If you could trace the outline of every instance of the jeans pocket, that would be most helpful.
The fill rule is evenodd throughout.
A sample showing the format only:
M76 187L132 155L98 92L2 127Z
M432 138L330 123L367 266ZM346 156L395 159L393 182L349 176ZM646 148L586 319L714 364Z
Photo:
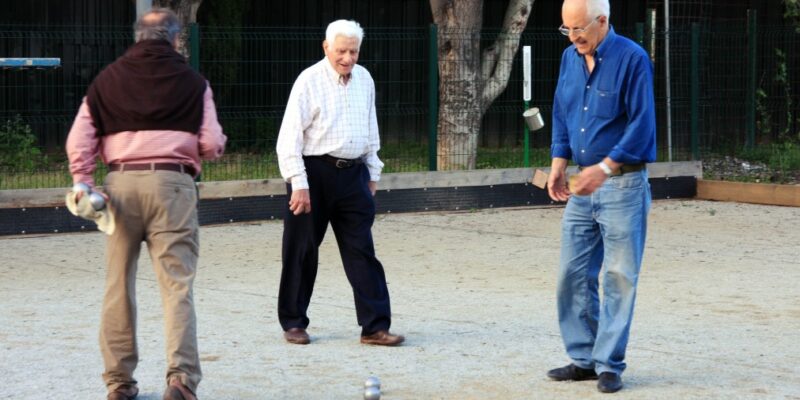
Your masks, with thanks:
M617 176L613 176L609 178L610 183L613 188L622 190L627 189L641 189L646 182L645 175L639 172L634 172Z

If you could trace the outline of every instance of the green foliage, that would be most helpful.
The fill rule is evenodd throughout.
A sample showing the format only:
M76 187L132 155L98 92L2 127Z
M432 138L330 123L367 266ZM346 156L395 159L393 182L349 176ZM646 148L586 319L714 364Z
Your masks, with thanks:
M276 122L273 118L257 118L255 119L233 119L221 121L225 133L228 138L226 146L226 150L231 153L259 153L272 152L276 143L278 134L278 126Z
M787 142L758 146L752 149L745 149L737 156L741 158L766 164L768 167L782 174L790 174L800 170L800 145L791 141L785 141Z
M766 154L766 164L781 172L800 171L800 145L789 141L782 143L770 146Z
M198 12L198 18L202 27L209 27L208 32L200 32L203 39L200 43L200 49L202 64L202 72L209 81L214 91L217 104L233 103L237 93L237 88L242 88L238 84L242 58L242 34L223 34L213 30L219 27L241 26L246 7L244 0L215 0L203 2Z
M795 30L800 34L800 0L784 0L785 9L784 16L785 19L791 21L795 26Z
M792 83L790 79L785 52L779 48L775 48L776 67L770 82L764 82L764 78L756 92L756 111L758 115L756 123L757 130L761 136L769 138L772 136L773 122L773 113L777 107L768 105L769 95L763 87L771 83L777 86L777 90L781 92L782 101L778 103L783 107L785 106L785 125L777 134L778 141L783 142L795 139L791 131L793 119L793 111Z
M18 114L13 119L5 121L0 127L0 167L7 168L18 172L22 171L27 172L33 171L41 162L41 151L36 146L37 138L33 134L30 126L25 123Z
M759 87L756 91L756 109L758 116L756 123L757 132L763 136L769 137L771 135L772 125L771 127L772 119L772 115L769 108L766 104L768 96L765 90Z

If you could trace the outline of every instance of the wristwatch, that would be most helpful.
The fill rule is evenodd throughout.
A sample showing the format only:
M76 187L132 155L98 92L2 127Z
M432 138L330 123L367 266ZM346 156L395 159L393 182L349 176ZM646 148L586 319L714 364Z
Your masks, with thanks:
M612 174L612 170L607 164L602 161L597 164L600 168L607 176L611 176Z

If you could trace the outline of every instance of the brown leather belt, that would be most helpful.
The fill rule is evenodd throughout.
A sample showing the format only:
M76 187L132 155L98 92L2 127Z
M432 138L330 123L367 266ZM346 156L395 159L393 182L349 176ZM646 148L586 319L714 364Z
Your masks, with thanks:
M195 171L193 167L181 164L173 163L125 163L121 164L108 164L108 171L136 171L159 170L172 171L186 173L192 176L194 176Z
M618 169L612 172L611 176L617 176L633 172L640 171L647 168L645 163L640 163L638 164L625 164L621 165ZM578 169L581 170L590 166L579 166Z
M351 159L346 159L334 157L326 154L327 155L309 156L304 156L307 158L318 159L326 162L336 167L341 169L350 168L363 163L363 161L361 158Z

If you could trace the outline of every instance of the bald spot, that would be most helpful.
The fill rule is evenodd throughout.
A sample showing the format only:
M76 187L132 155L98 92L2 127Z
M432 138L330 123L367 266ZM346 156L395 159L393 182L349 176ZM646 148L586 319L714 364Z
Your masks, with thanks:
M577 27L582 25L586 19L588 13L587 2L586 0L565 0L562 6L562 19L564 24L568 27Z

